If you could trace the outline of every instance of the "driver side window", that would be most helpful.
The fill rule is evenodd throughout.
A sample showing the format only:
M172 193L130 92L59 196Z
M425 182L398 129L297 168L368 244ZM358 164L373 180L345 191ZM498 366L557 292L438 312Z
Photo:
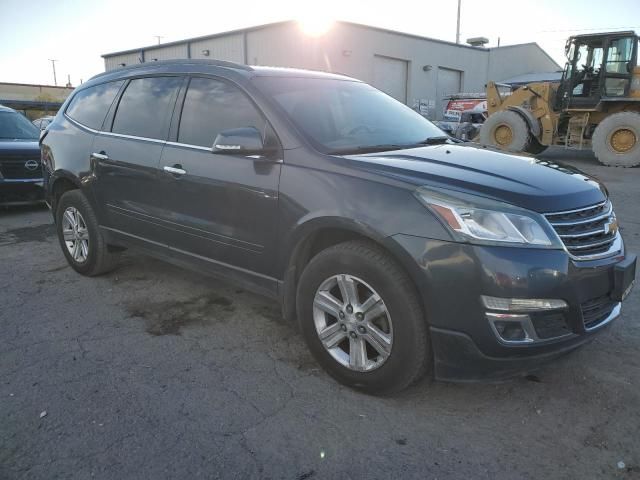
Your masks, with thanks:
M263 134L263 141L267 125L266 121L246 95L236 87L225 82L209 78L193 77L190 82L185 98L179 126L178 143L201 146L211 148L216 137L221 131L238 128L253 127Z

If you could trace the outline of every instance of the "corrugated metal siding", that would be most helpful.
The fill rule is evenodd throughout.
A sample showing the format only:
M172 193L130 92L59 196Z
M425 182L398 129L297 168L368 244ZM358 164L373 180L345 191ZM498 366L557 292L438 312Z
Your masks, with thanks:
M148 62L156 60L159 61L163 60L180 59L188 58L188 54L187 43L186 43L171 46L154 48L145 50L145 61Z
M110 57L105 58L105 70L107 71L116 69L121 67L124 62L125 66L134 65L140 63L140 53L130 53L132 54L127 54Z
M374 57L379 56L400 59L408 61L406 104L412 106L422 103L429 104L429 115L433 118L438 117L441 103L437 97L437 74L440 67L463 72L461 89L467 91L483 91L487 80L488 50L464 48L457 46L349 24L336 23L327 35L317 38L311 38L303 34L295 24L284 25L248 32L248 62L252 64L304 68L330 71L351 76L372 84L376 83Z
M191 42L191 58L200 59L212 59L242 63L244 62L244 34L236 34L227 36ZM210 51L208 56L202 52L206 50Z
M316 38L304 34L295 22L271 25L207 39L193 40L190 44L191 58L216 59L258 65L301 68L327 71L345 74L369 83L375 83L374 57L379 56L407 60L406 101L409 106L428 105L429 117L439 118L442 102L438 90L438 72L452 70L460 72L460 90L467 92L483 92L487 80L499 80L507 77L534 71L551 71L558 67L536 44L489 49L467 48L453 44L347 23L337 22L326 35ZM145 61L182 58L188 58L188 40L175 45L152 47L145 51ZM117 68L120 63L132 64L138 62L137 54L124 54L105 59L106 70ZM202 50L209 50L209 56L203 55Z

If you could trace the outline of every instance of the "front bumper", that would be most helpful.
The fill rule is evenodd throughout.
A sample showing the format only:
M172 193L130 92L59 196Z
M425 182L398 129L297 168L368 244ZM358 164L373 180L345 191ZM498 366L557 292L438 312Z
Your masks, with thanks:
M565 251L493 246L481 246L433 240L404 235L394 235L394 239L404 252L412 257L415 266L413 273L422 295L431 333L436 378L447 380L470 381L485 379L500 379L536 369L548 361L589 341L620 314L619 269L616 265L635 265L635 256L623 253L606 259L587 261L573 261ZM548 318L544 318L545 312L532 314L537 329L547 328L533 343L505 344L492 327L488 316L492 314L481 301L481 295L502 298L531 299L560 299L567 303L567 308L550 312Z
M31 179L6 179L0 178L0 206L7 206L26 205L44 203L44 198L43 178Z

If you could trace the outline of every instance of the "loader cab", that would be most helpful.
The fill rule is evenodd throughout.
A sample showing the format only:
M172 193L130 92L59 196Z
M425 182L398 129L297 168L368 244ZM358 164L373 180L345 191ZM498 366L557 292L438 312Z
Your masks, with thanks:
M567 61L558 93L556 106L561 110L574 109L593 109L603 100L613 101L617 99L629 97L633 70L637 62L638 36L632 31L574 36L568 39L565 50Z

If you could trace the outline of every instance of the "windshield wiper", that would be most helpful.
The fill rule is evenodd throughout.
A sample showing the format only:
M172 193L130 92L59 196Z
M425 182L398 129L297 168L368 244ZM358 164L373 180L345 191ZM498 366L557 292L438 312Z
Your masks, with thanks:
M415 148L424 145L436 145L448 143L451 139L449 136L439 136L437 137L430 137L420 142L413 144L384 144L368 146L348 147L350 148L338 149L330 151L327 154L336 155L358 154L380 152L384 151L406 149Z
M451 140L451 137L447 136L438 136L434 137L430 137L419 143L419 144L424 145L435 145L444 144Z
M327 152L328 154L335 155L357 154L360 153L370 153L409 148L413 147L414 145L386 144L381 144L379 145L365 146L351 147L342 149L338 149Z

